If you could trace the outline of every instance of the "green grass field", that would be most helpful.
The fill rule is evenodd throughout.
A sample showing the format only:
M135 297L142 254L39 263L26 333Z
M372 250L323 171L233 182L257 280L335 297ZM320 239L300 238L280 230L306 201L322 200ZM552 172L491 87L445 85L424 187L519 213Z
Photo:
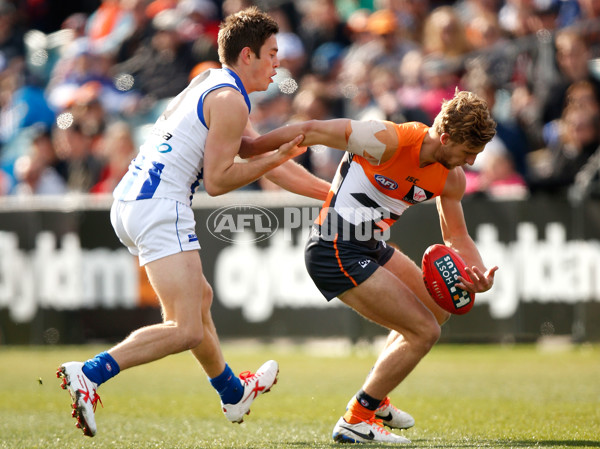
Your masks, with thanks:
M70 416L70 400L54 375L60 362L85 359L105 348L91 347L0 348L0 448L279 448L298 449L340 447L331 440L332 428L373 363L374 351L370 345L353 349L337 346L317 352L306 346L283 345L240 345L226 344L223 351L235 372L257 368L265 359L274 358L280 362L280 380L271 393L259 399L242 426L228 423L220 411L219 399L189 353L172 356L158 362L126 371L99 389L105 407L97 410L98 435L93 438L84 437ZM417 426L402 433L414 442L407 447L448 448L600 448L600 347L590 345L541 349L534 346L462 346L438 345L391 397L395 404L414 415Z

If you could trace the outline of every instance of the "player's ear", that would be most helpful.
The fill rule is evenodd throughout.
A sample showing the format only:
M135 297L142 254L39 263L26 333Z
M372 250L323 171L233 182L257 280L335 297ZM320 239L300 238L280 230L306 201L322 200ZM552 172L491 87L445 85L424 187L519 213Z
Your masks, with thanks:
M442 133L440 137L440 140L441 144L445 145L449 143L450 141L450 135L447 133Z
M239 56L240 62L247 64L249 64L251 59L250 55L254 53L253 52L250 48L251 47L244 47L241 51Z

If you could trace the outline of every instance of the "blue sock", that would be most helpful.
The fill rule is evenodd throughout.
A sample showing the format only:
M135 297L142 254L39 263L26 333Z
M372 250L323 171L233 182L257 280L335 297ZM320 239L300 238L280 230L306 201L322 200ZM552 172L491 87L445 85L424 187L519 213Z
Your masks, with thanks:
M83 373L93 382L99 385L105 382L116 375L120 372L120 367L111 355L107 352L103 352L86 361L82 368Z
M219 394L223 403L226 404L234 404L240 401L243 395L244 389L240 380L233 372L230 367L226 364L224 371L217 377L210 379L211 384Z

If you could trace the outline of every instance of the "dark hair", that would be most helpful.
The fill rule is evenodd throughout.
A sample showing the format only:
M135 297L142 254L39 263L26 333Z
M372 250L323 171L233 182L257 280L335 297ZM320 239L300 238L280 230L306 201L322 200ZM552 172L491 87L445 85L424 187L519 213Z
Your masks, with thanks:
M221 23L218 35L218 53L221 64L234 65L236 62L243 48L249 47L256 56L260 58L260 49L268 38L279 31L278 24L269 16L254 6L230 15Z

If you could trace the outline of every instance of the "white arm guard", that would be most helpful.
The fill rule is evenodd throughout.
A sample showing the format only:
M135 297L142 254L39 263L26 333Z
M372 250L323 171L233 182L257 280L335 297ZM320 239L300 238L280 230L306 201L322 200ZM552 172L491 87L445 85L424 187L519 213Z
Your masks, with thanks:
M386 149L386 145L375 137L376 133L386 129L385 124L380 121L371 120L367 121L361 121L351 120L351 132L349 136L346 151L365 157L370 156L380 162Z

